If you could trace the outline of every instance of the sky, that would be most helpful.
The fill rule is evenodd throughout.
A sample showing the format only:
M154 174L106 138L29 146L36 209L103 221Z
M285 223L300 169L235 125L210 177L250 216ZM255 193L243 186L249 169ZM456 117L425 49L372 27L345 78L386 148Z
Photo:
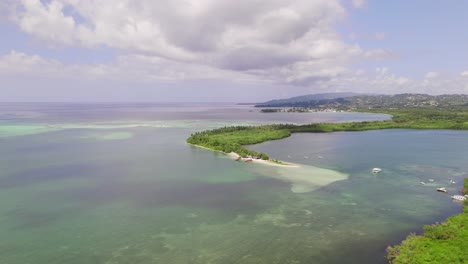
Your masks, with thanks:
M330 92L388 93L468 94L468 15L468 1L404 0L174 0L0 0L0 101L123 102L255 102L307 94Z

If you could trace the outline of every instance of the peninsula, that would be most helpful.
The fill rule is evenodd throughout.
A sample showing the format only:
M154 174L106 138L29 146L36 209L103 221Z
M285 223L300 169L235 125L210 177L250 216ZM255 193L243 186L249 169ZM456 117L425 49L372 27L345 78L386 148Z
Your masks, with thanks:
M356 98L348 99L329 99L333 107L337 107L336 100L343 102L347 101L358 102L342 108L348 110L353 106L353 111L389 114L392 120L364 122L334 123L315 123L303 125L280 124L257 126L245 126L227 127L194 133L186 141L191 144L226 153L236 153L241 157L253 156L266 161L281 163L273 160L266 154L247 149L243 146L289 137L293 133L323 133L341 131L359 131L385 129L439 129L468 130L468 96L449 95L436 97L427 95L416 95L407 94L394 96L373 98L366 96L367 102ZM468 258L468 208L466 200L463 213L448 218L444 223L424 227L425 234L418 236L412 234L400 245L387 248L389 262L394 264L411 263L464 263ZM468 179L465 179L465 188L461 191L466 195L468 188ZM380 107L375 100L383 102L386 107ZM394 98L404 98L404 104ZM320 107L332 107L327 102Z
M243 157L255 157L259 159L274 161L265 153L261 153L245 148L245 146L288 137L293 133L321 133L341 131L359 131L383 129L449 129L464 130L468 129L468 95L452 95L436 96L413 94L388 96L357 96L346 98L324 99L328 101L322 103L319 108L328 108L332 107L359 112L366 112L387 114L392 116L391 120L341 123L315 123L303 125L283 124L278 124L258 126L238 126L226 127L194 133L187 139L187 143L226 153L234 152ZM338 105L337 102L355 102ZM291 102L289 107L297 103Z

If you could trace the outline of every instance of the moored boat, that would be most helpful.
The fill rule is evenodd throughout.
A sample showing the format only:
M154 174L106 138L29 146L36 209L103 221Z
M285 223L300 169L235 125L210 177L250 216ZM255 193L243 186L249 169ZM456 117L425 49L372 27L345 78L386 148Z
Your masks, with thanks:
M463 195L465 196L461 195L454 195L450 197L454 200L461 201L465 201L467 199L468 195Z
M448 192L446 188L444 187L439 187L441 188L437 188L438 193L439 192L442 192L447 193Z

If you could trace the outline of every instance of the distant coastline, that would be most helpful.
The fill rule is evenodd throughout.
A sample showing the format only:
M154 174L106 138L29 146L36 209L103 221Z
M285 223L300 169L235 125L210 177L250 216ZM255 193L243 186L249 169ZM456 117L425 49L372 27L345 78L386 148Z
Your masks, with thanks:
M256 126L244 126L226 127L194 133L187 139L187 143L222 152L227 154L232 152L237 153L241 158L256 157L259 159L277 162L273 160L265 153L261 153L245 148L244 145L251 145L273 140L283 139L294 133L325 133L341 131L359 131L389 129L443 129L468 130L468 107L463 108L449 109L420 108L398 109L382 109L369 111L375 113L388 114L392 116L392 120L337 123L315 123L303 125L284 124L280 124ZM365 112L365 108L360 111Z

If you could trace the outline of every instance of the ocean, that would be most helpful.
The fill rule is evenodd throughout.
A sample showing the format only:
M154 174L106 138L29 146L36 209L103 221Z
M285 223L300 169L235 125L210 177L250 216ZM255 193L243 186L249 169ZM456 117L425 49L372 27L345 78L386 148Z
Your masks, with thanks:
M462 188L462 179L468 175L468 132L444 130L383 130L379 131L296 134L283 140L268 142L248 147L266 153L276 159L302 164L299 170L233 161L223 154L187 145L184 140L193 132L231 125L253 125L279 123L341 122L389 119L388 115L357 113L261 113L257 108L232 104L76 103L1 103L0 108L0 244L0 264L107 263L308 263L385 263L385 247L399 242L411 232L421 232L423 225L434 223L462 211L462 204L451 201L450 196ZM336 172L347 177L332 179L325 172ZM448 187L449 194L435 192L437 187ZM370 173L373 167L383 168L380 174ZM452 178L457 184L448 184Z

